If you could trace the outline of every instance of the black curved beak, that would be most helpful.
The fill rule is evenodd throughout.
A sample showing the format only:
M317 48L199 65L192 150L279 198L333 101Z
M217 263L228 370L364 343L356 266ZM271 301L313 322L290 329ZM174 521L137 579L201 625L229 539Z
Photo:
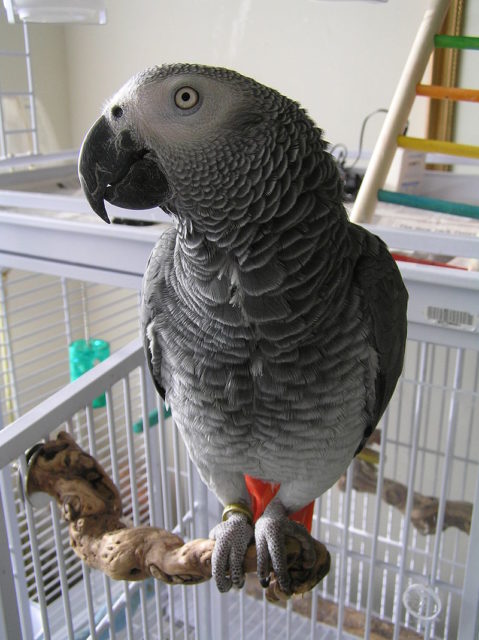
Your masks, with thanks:
M168 183L155 154L150 150L139 145L128 130L123 130L118 133L113 131L106 118L102 116L97 120L88 133L81 148L79 160L79 175L81 186L92 209L106 222L110 222L104 203L105 200L117 206L128 209L147 209L160 205L168 198Z

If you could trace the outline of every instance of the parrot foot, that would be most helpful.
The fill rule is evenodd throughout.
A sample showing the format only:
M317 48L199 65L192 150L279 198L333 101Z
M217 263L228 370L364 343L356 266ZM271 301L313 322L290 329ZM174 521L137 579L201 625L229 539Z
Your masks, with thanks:
M233 586L239 589L243 587L245 579L244 562L247 548L253 537L253 528L246 514L238 512L232 512L227 519L217 525L210 531L209 538L216 541L212 556L212 575L219 591L223 593L229 591Z
M304 526L289 519L286 510L280 502L272 501L266 508L263 514L255 524L255 538L257 554L257 570L258 578L262 586L266 588L270 582L270 573L271 567L281 591L288 596L292 595L293 589L288 569L285 537L289 536L297 539L301 545L304 567L312 567L316 559L316 541L310 535Z

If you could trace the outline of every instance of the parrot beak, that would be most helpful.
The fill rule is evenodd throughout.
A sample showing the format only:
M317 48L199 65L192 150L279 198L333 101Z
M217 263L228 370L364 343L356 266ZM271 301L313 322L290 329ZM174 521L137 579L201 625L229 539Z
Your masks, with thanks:
M166 177L160 168L156 155L150 150L138 144L127 129L117 132L113 131L106 118L102 115L92 127L84 140L79 157L79 175L81 186L92 209L106 222L110 222L104 203L105 200L117 206L128 209L147 209L158 206L166 200L169 191Z

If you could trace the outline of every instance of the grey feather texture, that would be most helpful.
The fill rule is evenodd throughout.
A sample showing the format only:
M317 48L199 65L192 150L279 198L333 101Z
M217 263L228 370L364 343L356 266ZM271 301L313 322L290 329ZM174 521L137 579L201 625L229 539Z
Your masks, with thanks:
M174 65L152 69L132 79L109 103L97 127L110 127L112 139L127 131L135 150L136 171L117 171L111 183L97 168L107 166L100 149L94 150L95 126L87 139L79 164L85 188L90 191L92 205L102 216L103 199L114 193L141 194L143 185L134 183L135 175L147 175L142 166L156 165L146 180L149 204L152 197L172 214L176 227L163 234L153 252L144 279L142 310L146 352L156 387L165 396L201 476L224 504L249 501L243 474L282 485L276 499L289 514L323 493L338 479L374 429L390 399L402 367L406 334L407 294L395 264L381 240L349 222L341 201L341 184L335 164L318 129L300 106L277 92L229 70L192 65ZM163 180L153 182L158 172Z

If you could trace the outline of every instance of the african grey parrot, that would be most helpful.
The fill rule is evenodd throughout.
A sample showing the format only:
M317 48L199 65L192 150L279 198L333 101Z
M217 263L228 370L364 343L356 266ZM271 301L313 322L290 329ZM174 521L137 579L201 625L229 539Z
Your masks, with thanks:
M366 230L349 222L342 204L342 189L336 165L318 128L299 105L279 93L233 71L197 65L179 64L151 68L135 76L110 100L84 141L79 164L81 184L94 211L108 222L104 201L134 210L159 205L171 214L176 225L161 236L149 259L143 285L142 318L146 357L157 389L168 404L201 476L225 507L223 521L214 528L213 575L221 592L243 584L243 556L254 534L257 549L259 578L264 587L268 584L271 565L283 592L290 593L284 542L285 534L298 536L308 554L313 540L302 525L289 518L333 485L368 439L388 404L402 368L406 335L407 294L398 270L384 243ZM247 488L247 480L272 487L270 504L256 505L257 522L252 519L253 500Z

